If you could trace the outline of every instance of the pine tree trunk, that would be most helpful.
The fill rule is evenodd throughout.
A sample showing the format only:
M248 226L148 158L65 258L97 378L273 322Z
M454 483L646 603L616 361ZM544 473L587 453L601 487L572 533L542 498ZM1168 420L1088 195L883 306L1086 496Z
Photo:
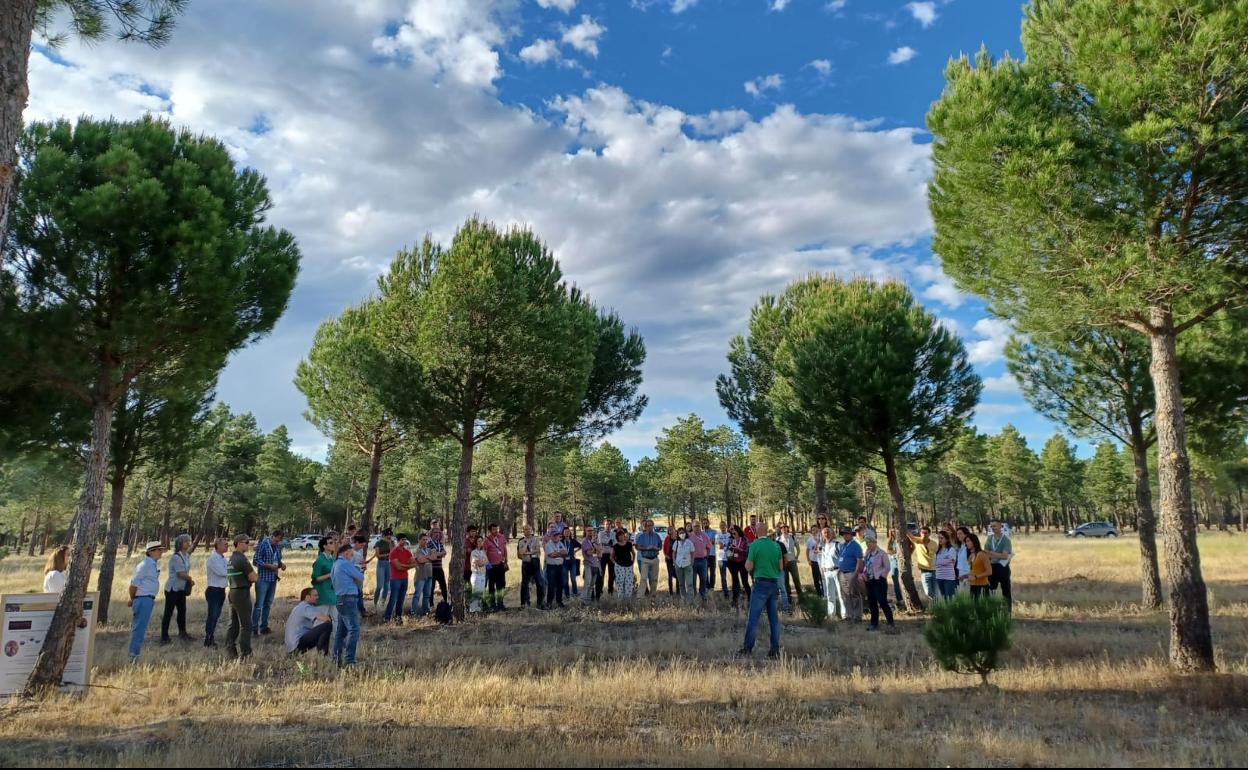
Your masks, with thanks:
M162 524L159 536L160 541L167 543L170 537L171 531L171 525L172 505L174 497L174 479L172 475L168 479L163 513Z
M1142 606L1148 609L1159 609L1162 605L1161 582L1156 540L1156 517L1153 507L1148 460L1148 448L1140 419L1132 417L1130 426L1135 482L1136 512L1136 526L1140 543L1142 590Z
M44 643L26 685L25 691L27 695L60 685L72 646L77 624L82 617L82 607L87 590L95 552L96 538L110 456L111 430L114 411L111 401L102 399L94 405L91 441L83 490L79 500L75 519L70 564L63 591L45 637Z
M118 473L113 476L110 511L97 585L100 596L97 606L97 623L103 625L107 623L117 555L122 527L121 521L124 502L125 487L127 480L124 474Z
M374 509L377 499L383 452L382 443L378 440L374 440L370 457L370 466L369 479L364 506L361 516L360 530L365 534L371 534L374 524Z
M42 510L36 509L29 540L27 544L27 557L34 557L35 543L42 517Z
M466 618L465 588L463 581L463 569L469 555L463 552L466 540L467 520L475 446L474 439L475 416L471 419L465 419L461 439L461 452L455 504L451 524L451 539L452 553L450 572L446 575L455 620L461 622Z
M535 527L535 505L537 470L536 465L536 441L526 441L525 448L524 492L524 520L526 526Z
M815 516L824 515L828 514L827 485L827 471L824 465L820 464L815 466L814 473Z
M1171 641L1170 648L1170 666L1180 672L1210 671L1214 669L1214 657L1206 586L1202 574L1197 543L1197 525L1193 508L1190 464L1186 445L1185 424L1173 317L1167 309L1152 308L1150 321L1155 331L1150 335L1151 353L1150 371L1155 393L1154 423L1158 438L1161 523L1165 547L1170 606Z
M894 526L897 532L898 570L902 585L902 593L908 613L921 613L925 610L914 579L912 558L914 547L908 536L909 530L904 500L899 483L895 460L891 454L885 453L883 456L889 489L894 505Z
M22 116L28 101L28 70L34 24L39 0L0 0L0 260L3 259L5 238L7 231L7 212L12 193L18 159L16 147L22 128Z

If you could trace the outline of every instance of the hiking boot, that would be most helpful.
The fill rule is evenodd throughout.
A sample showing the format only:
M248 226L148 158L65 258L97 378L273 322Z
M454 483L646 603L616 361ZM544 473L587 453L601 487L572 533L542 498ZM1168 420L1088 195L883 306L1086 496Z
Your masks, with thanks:
M781 650L777 649L778 650L772 650L768 652L767 657L770 660L779 660L781 657Z

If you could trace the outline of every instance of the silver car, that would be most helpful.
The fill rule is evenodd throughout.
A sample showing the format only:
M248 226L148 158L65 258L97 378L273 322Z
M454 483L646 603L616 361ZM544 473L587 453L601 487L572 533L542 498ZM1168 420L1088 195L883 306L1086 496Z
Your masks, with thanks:
M1097 537L1116 538L1119 534L1118 530L1112 523L1106 522L1093 522L1086 523L1074 529L1068 530L1067 536L1079 538L1086 537Z

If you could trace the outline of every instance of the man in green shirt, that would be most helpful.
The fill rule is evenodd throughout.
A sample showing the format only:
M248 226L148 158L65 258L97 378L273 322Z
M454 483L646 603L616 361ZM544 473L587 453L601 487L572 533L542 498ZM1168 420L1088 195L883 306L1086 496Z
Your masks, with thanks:
M256 572L246 555L251 539L245 535L237 535L234 540L235 549L228 564L227 577L230 589L228 598L231 609L231 622L227 636L226 645L229 656L233 658L245 658L251 655L251 640L252 636L251 621L253 608L251 594L251 587L257 580Z
M779 597L780 580L784 570L782 549L778 543L767 535L767 523L760 521L756 526L757 538L750 546L747 557L746 571L752 575L754 584L750 597L750 605L744 644L738 655L751 656L756 639L758 623L763 611L767 611L770 630L770 649L767 658L778 659L780 655Z
M311 580L317 594L316 606L322 608L336 625L337 621L337 596L332 585L332 569L338 542L335 536L330 535L321 538L318 544L319 552L312 568Z

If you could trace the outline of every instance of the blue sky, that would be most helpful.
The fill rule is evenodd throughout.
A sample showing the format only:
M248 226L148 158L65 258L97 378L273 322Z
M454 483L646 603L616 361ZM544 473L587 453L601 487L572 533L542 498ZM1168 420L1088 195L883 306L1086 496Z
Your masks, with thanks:
M999 0L385 0L224 0L191 4L170 45L160 51L118 43L33 51L29 120L86 114L133 118L150 111L225 140L238 161L266 174L275 200L271 221L295 233L305 257L291 309L272 336L232 358L218 392L234 409L253 411L264 429L287 424L299 452L322 456L326 441L301 416L306 405L290 380L319 323L367 296L395 251L429 233L444 240L471 214L531 225L555 250L569 278L642 330L649 348L645 387L652 404L643 418L611 439L633 460L653 451L654 435L692 410L714 425L726 420L713 392L730 336L742 332L756 296L815 270L903 279L940 319L961 334L988 388L975 422L988 431L1015 423L1037 451L1054 428L1024 405L1000 358L1008 328L954 288L932 255L924 188L931 169L923 115L940 92L947 59L980 48L1019 54L1020 5Z

